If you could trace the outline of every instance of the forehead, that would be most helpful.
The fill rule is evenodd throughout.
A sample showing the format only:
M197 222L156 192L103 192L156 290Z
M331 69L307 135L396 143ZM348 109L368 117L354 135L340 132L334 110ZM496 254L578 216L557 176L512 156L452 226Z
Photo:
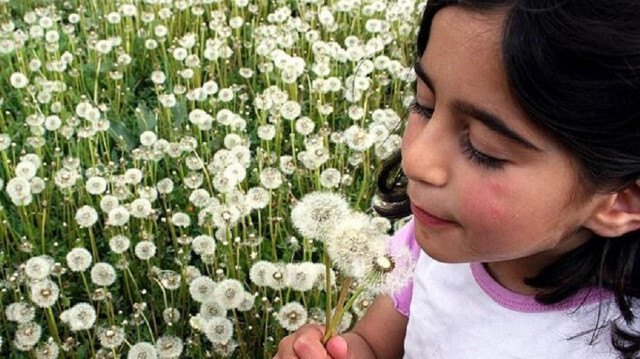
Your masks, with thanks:
M476 90L491 89L502 94L509 89L502 64L501 48L502 16L481 14L468 11L456 6L449 6L439 11L434 18L431 28L428 45L422 57L422 65L434 79L442 88L438 92L444 94L455 87L456 92L461 95L477 97ZM502 98L510 102L512 98ZM447 77L440 81L439 77Z

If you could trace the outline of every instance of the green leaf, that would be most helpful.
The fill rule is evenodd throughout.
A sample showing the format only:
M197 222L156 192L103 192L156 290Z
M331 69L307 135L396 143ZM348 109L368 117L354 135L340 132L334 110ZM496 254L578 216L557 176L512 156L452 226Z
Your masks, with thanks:
M138 106L136 113L137 122L139 131L141 133L145 131L154 131L157 125L157 117L154 112L149 109L146 103L143 100Z
M172 125L176 126L180 125L184 122L188 115L187 112L187 108L185 103L183 102L178 102L171 110L173 117Z
M138 141L137 137L133 135L132 131L126 127L124 123L119 121L112 121L109 130L109 134L111 138L115 141L120 150L128 152L132 151L133 149L137 147Z

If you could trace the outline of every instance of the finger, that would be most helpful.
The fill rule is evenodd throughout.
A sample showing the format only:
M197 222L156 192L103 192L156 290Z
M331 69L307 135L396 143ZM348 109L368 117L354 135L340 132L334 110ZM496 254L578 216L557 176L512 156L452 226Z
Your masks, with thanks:
M299 359L294 352L293 347L294 335L289 335L281 340L278 346L278 351L273 359Z
M293 348L296 355L302 359L322 359L327 358L327 352L322 342L324 332L322 328L318 326L309 326L300 330L293 344Z
M346 359L348 354L348 348L346 340L340 336L334 336L327 342L326 349L330 356L334 359Z

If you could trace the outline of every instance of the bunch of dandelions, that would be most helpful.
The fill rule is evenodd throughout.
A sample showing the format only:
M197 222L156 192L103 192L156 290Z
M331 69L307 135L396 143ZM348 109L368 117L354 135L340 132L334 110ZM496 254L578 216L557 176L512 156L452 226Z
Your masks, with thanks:
M395 248L389 245L387 232L390 228L389 221L383 218L370 216L363 213L351 211L346 200L338 194L326 192L314 192L304 196L292 209L291 217L294 227L305 237L323 242L324 246L324 259L327 281L333 265L344 279L335 309L331 310L331 286L328 281L325 287L327 295L325 314L326 328L324 342L328 341L341 321L343 316L356 302L359 296L365 291L376 294L384 293L390 294L405 286L411 277L415 263L408 248ZM353 287L353 291L350 297L348 296Z

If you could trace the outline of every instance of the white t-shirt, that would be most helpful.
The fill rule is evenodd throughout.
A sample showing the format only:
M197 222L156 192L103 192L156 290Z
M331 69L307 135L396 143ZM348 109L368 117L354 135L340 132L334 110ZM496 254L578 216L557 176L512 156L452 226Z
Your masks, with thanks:
M618 354L611 345L610 325L602 325L619 316L610 293L602 290L583 291L563 302L552 306L547 306L537 303L533 297L514 293L503 287L490 276L481 263L450 264L439 262L431 258L418 247L413 234L413 220L391 238L393 245L409 245L417 261L412 284L392 295L396 309L409 317L405 345L405 359L490 359L505 358L584 359L617 358ZM599 317L601 329L593 336Z

